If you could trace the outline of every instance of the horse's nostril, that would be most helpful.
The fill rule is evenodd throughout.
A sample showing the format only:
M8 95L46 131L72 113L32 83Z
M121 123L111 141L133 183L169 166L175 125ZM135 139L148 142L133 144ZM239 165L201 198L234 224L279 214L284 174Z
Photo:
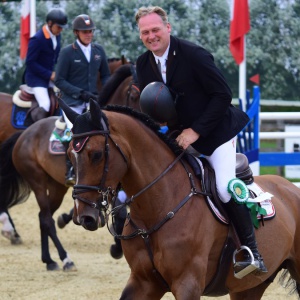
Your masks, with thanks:
M93 231L98 229L98 224L97 219L96 221L93 217L89 216L82 216L80 219L80 223L84 228L88 230Z

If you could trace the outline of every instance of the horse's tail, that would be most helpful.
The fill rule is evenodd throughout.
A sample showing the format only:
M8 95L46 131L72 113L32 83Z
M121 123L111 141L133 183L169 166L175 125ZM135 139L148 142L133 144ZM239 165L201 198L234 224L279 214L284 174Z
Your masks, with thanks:
M22 132L18 132L12 136L2 143L0 150L0 208L8 208L20 203L25 202L29 197L31 190L29 185L21 176L17 171L13 163L12 158L12 154L14 146L21 133Z
M297 294L299 299L300 299L300 283L299 283L294 279L291 276L288 269L285 269L281 274L279 278L279 282L282 287L290 289L289 290L289 295L296 294Z

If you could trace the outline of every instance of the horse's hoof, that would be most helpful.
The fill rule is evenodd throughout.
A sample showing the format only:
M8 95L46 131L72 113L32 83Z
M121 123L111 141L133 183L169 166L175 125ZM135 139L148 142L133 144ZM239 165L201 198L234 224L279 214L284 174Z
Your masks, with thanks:
M60 269L59 265L55 262L47 264L47 271L59 271Z
M77 269L74 263L72 262L67 262L63 267L63 271L68 272L78 271L77 270Z
M58 227L62 229L63 228L69 223L67 222L66 222L64 218L64 214L60 215L59 215L57 219L57 223Z
M117 244L112 244L110 248L110 252L111 256L115 259L119 259L122 258L123 254L122 248L116 245Z
M22 244L23 242L19 234L15 231L14 231L11 237L11 244L16 245Z
M6 231L2 230L1 232L2 236L3 236L11 241L11 244L15 245L22 244L22 240L18 233L15 230L11 231Z

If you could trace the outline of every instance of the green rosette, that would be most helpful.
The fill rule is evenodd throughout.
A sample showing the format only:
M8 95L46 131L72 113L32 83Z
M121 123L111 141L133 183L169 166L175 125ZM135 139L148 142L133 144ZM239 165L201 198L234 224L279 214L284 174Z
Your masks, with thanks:
M234 200L239 204L246 203L249 197L249 191L246 185L242 180L235 178L231 180L230 181L228 185L228 191L231 195Z
M265 209L259 206L258 203L254 203L250 202L247 201L249 197L249 191L246 185L242 180L235 178L230 181L228 185L228 191L231 195L232 197L237 203L246 205L250 212L251 217L253 225L257 228L259 227L259 222L257 218L257 214L265 215L267 214Z

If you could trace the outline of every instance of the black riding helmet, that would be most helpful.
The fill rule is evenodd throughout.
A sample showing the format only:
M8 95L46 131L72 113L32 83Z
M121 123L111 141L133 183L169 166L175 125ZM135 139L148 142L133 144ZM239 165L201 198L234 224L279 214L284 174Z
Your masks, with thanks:
M67 16L62 10L58 9L53 9L47 14L46 19L47 24L49 22L47 21L52 21L52 25L57 24L58 26L63 28L66 27L68 20Z
M82 15L78 15L73 21L73 31L78 30L93 30L96 28L93 21L92 20L89 16L85 14L80 14Z
M140 96L140 103L141 111L147 114L151 117L156 121L160 123L168 122L173 121L177 119L177 115L176 111L173 97L167 86L161 82L152 82L145 87L142 92Z

